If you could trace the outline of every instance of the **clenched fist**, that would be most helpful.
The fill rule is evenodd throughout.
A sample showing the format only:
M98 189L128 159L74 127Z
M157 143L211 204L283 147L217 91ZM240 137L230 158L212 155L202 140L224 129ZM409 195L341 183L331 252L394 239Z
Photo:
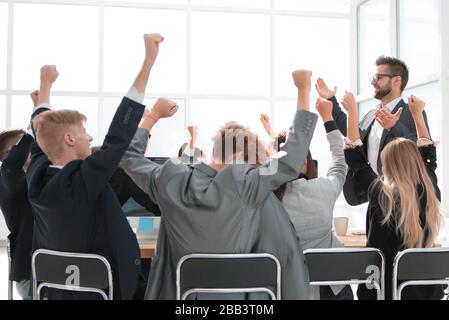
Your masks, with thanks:
M312 71L308 70L297 70L292 73L295 86L300 90L303 91L310 91L311 89L311 83Z
M425 108L426 104L426 103L415 96L413 96L413 95L409 97L408 102L409 108L412 114L413 115L417 115L422 114Z
M163 118L167 118L172 116L176 113L178 109L178 105L174 102L168 99L164 98L159 98L154 105L151 110L151 116L156 117L157 120Z
M346 91L344 96L341 102L343 106L348 113L352 113L357 111L357 104L356 100L354 96L351 92Z
M327 122L333 120L332 114L333 104L331 101L326 100L322 98L318 98L316 102L316 108L324 122Z
M50 84L53 84L56 80L59 75L55 65L44 65L41 69L40 74L41 82L46 82Z
M146 34L145 33L144 38L146 53L146 59L148 59L151 61L155 61L158 55L159 51L159 44L165 39L159 34L156 33L152 34Z

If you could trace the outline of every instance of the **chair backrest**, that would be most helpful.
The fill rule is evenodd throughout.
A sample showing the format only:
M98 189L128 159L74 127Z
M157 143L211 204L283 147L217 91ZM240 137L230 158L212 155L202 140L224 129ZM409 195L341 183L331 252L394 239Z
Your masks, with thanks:
M40 292L43 287L55 288L63 290L83 292L92 292L100 295L106 300L113 300L113 289L112 272L109 262L102 256L93 254L89 254L62 252L43 249L39 249L34 252L32 258L33 297L36 300L40 300Z
M426 249L408 249L398 253L394 261L393 274L393 299L400 300L403 289L408 286L432 285L443 284L449 285L449 248L428 248Z
M11 249L10 242L9 238L7 238L7 244L6 251L7 249L8 267L8 300L13 300L13 281L10 279L12 267L11 253Z
M365 284L372 286L377 290L377 296L379 300L384 299L385 263L385 259L383 254L380 250L372 248L354 249L332 248L328 249L310 249L305 251L304 254L308 265L310 285L314 286L335 285Z
M248 293L261 292L269 295L273 299L281 299L281 269L280 264L277 258L270 254L191 254L183 257L179 260L177 268L177 299L185 300L190 294L197 293Z

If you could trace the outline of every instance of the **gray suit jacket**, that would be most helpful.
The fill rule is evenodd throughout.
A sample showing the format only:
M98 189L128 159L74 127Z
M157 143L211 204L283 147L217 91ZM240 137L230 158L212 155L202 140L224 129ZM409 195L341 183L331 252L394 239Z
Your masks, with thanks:
M298 110L287 141L278 157L259 168L246 164L238 164L230 165L218 172L203 163L190 166L184 164L178 159L173 159L160 166L143 157L148 139L148 132L142 128L138 130L134 139L122 160L121 166L161 209L161 222L155 258L152 263L146 295L146 299L175 299L176 266L182 256L193 253L271 253L279 259L282 269L281 295L283 299L309 299L309 281L308 272L301 247L287 213L272 192L284 183L296 179L299 174L300 168L308 152L317 119L316 114Z

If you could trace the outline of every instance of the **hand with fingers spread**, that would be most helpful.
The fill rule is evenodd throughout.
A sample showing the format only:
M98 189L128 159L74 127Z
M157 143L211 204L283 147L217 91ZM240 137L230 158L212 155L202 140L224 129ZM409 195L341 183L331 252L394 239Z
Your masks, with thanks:
M332 90L328 87L326 83L322 78L318 78L315 85L316 90L320 97L327 100L335 96L337 91L337 87L334 88L334 90Z
M36 90L34 91L30 94L31 100L32 98L33 106L37 107L36 106L38 105L39 99L39 92L40 94L39 90Z
M316 108L321 117L325 123L333 120L332 111L333 105L331 101L326 100L322 98L318 98L316 102Z
M404 108L400 108L395 114L393 114L387 109L383 107L382 107L376 112L375 117L376 115L376 121L380 124L383 129L389 130L396 126L402 114Z
M265 114L261 114L260 116L260 120L264 128L268 135L272 138L274 138L276 135L275 131L272 128L270 122L270 118Z

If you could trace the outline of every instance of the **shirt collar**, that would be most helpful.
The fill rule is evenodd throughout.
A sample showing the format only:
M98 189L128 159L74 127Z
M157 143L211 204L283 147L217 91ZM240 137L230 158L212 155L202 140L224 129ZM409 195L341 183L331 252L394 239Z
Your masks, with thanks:
M394 109L402 99L402 97L399 97L395 99L386 105L384 107L388 109L391 113Z

